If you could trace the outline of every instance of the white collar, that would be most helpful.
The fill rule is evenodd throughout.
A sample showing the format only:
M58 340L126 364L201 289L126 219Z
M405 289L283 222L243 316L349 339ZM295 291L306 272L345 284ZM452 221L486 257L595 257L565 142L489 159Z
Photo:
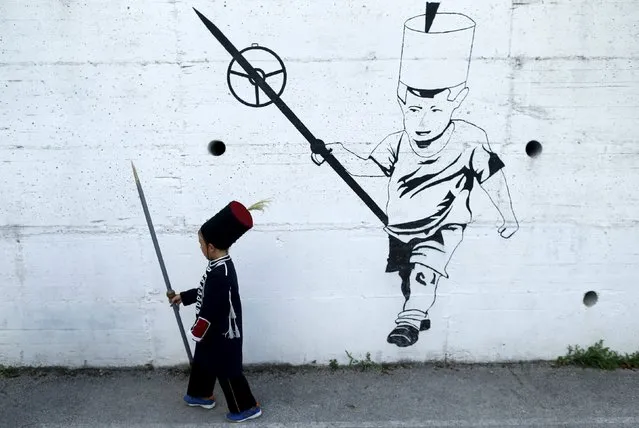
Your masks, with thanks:
M213 266L213 265L221 262L230 260L230 255L226 254L228 255L225 255L216 259L212 260L209 261L209 266Z

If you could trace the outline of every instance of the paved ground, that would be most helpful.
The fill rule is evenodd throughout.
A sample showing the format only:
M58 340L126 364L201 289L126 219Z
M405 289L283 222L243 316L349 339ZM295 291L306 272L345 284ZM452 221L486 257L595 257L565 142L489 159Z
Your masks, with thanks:
M608 372L570 368L554 368L544 363L506 366L461 366L445 368L430 365L396 368L385 373L378 370L337 369L248 368L247 375L256 395L263 405L264 416L245 425L260 427L386 427L639 427L639 371L622 371ZM186 374L174 370L114 371L69 374L57 373L32 373L0 378L0 427L139 427L229 427L224 418L226 408L221 390L217 386L218 406L212 410L186 407L181 400L187 381Z

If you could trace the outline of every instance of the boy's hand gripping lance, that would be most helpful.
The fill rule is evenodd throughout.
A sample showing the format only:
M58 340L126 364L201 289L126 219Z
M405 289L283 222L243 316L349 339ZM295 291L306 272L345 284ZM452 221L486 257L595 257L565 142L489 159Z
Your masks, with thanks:
M172 289L157 239L146 201L136 169L132 161L131 163L136 184L148 227L151 235L155 250L161 269L167 289L166 295L170 299L175 296L175 292ZM179 312L178 305L173 304L172 306L178 325L189 361L189 364L192 364L193 359L191 351L185 332Z
M281 111L292 124L304 137L310 143L312 152L322 157L362 200L380 220L386 226L388 222L387 216L384 212L359 185L334 156L322 140L316 138L309 130L281 99L279 95L273 90L265 80L262 73L259 73L234 46L215 25L197 10L193 8L196 13L204 24L215 37L230 54L233 58L246 72L251 82L256 85L256 97L257 95L257 86L264 91L269 98ZM259 107L259 96L258 103L252 106Z

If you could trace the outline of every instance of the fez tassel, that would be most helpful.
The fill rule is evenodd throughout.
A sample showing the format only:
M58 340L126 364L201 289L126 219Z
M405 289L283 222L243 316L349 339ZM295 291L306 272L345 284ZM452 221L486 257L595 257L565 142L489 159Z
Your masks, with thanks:
M313 152L321 156L368 207L378 218L385 225L387 225L388 219L386 214L377 204L361 187L334 156L321 140L317 139L285 103L263 78L216 26L196 9L192 8L207 28L219 42L231 55L246 72L250 77L251 80L259 86L292 124L310 144Z
M131 163L135 180L139 195L153 243L167 289L167 293L173 292L170 283L166 269L158 242L143 191L136 169L132 161ZM176 320L178 325L190 365L193 363L193 359L191 351L185 331L179 312L179 309L177 305L172 305Z

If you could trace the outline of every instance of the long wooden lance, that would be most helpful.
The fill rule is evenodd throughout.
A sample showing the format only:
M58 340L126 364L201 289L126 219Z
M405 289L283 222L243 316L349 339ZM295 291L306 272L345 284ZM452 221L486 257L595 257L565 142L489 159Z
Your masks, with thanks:
M132 167L135 180L147 223L155 249L167 290L167 297L171 298L175 293L172 288L169 279L157 238L151 218L141 184L134 164L131 162ZM189 364L192 364L193 359L191 351L185 332L179 310L178 305L172 304L173 309L189 361Z
M215 25L197 10L193 8L196 13L204 24L220 43L240 65L246 72L252 81L256 83L266 94L292 124L310 144L313 152L323 157L326 161L334 170L371 210L380 220L385 225L387 225L388 219L386 214L361 187L345 169L321 140L317 139L311 132L281 99L264 79Z

